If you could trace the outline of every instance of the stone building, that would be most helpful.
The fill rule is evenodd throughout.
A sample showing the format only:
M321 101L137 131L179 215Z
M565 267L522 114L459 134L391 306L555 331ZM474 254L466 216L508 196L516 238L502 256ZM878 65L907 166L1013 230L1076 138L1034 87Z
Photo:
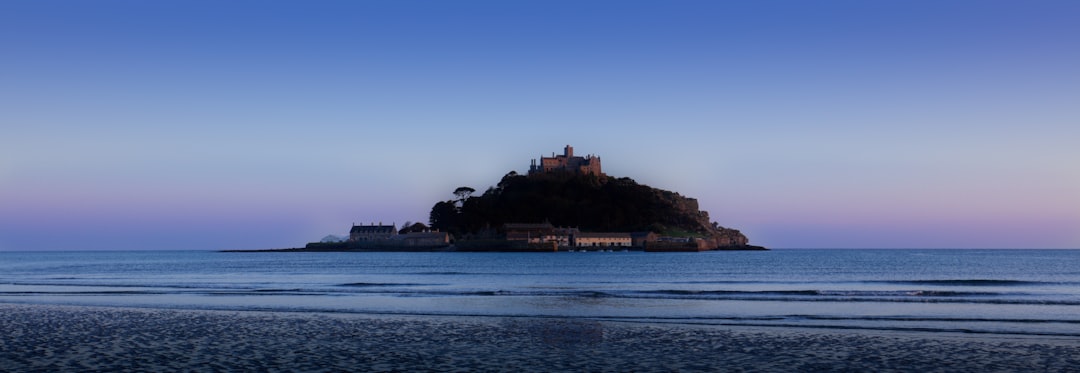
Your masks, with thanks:
M367 225L353 225L350 231L349 241L352 242L369 241L389 239L398 234L395 225L383 225L381 222L377 225L373 224Z
M631 233L613 232L584 232L575 234L573 245L579 247L630 247L632 244L632 238Z
M631 232L631 246L641 248L645 246L647 242L656 242L659 236L655 233L647 231L643 231L639 232Z
M432 232L411 232L397 235L392 241L387 243L391 246L396 246L405 248L428 247L443 247L450 244L449 235L445 232Z
M413 232L399 234L395 224L387 225L381 223L366 225L352 225L348 242L351 249L361 251L424 251L447 247L450 243L450 237L448 233L435 231Z
M530 164L529 174L558 171L568 172L582 174L591 174L599 176L603 176L600 157L592 155L588 155L584 157L575 156L573 146L567 145L564 149L564 155L557 155L552 152L552 157L541 157L539 163L534 158Z
M551 224L547 222L538 224L520 223L508 223L503 226L506 236L506 240L513 241L525 241L529 243L538 243L555 242L558 246L563 247L570 246L572 236L578 232L578 228L560 227L555 227Z

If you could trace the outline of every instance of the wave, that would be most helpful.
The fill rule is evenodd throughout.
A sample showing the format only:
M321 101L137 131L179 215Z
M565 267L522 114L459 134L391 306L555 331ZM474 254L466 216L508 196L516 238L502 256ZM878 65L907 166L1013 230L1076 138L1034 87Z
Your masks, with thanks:
M467 272L449 271L441 271L443 272L435 271L431 271L427 272L421 272L409 273L415 275L465 275L476 274L474 273Z
M30 296L53 295L65 296L76 295L88 295L92 296L97 295L101 296L108 295L156 295L175 294L175 292L149 291L110 290L96 290L83 292L75 291L0 291L0 296Z
M441 284L434 284L412 283L367 283L359 282L357 283L349 283L336 285L342 287L356 287L360 288L373 287L387 287L410 286L428 286L443 285Z
M970 292L923 290L910 290L888 291L874 290L870 291L864 290L785 290L751 291L713 290L656 290L639 292L643 294L682 295L699 295L703 296L718 295L752 295L769 296L773 295L822 296L851 297L962 297L1003 295L1005 293L987 292Z
M621 316L599 315L594 316L543 314L487 313L443 311L389 311L354 309L328 309L297 307L285 308L252 306L240 307L208 307L208 309L274 312L315 312L328 314L398 316L469 317L532 320L571 319L626 323L715 326L748 326L752 327L845 330L894 331L903 332L980 334L1080 338L1080 319L975 318L957 317L854 316L788 315L756 316L708 316L704 317L688 316Z
M425 271L423 272L418 272L404 273L410 275L422 275L426 276L430 275L443 276L453 276L476 275L486 275L509 276L515 276L521 274L513 273L506 273L484 272L474 272L452 271Z
M221 284L163 283L129 284L123 283L104 282L100 283L88 282L10 282L5 285L24 286L33 286L38 287L42 286L53 287L87 287L110 288L151 288L174 289L237 289L237 285Z
M1029 281L1019 280L991 279L943 279L941 280L911 280L889 281L866 281L863 283L878 283L893 284L916 285L962 286L1033 286L1056 285L1075 285L1078 283L1064 282Z
M844 284L877 284L900 285L964 286L1042 286L1065 285L1080 285L1080 282L1027 281L1023 280L993 279L930 279L928 280L877 280L825 281L816 281L812 283L837 285ZM794 285L808 283L804 281L792 280L787 281L783 280L696 280L692 281L613 281L581 282L592 284L667 284L690 285Z
M273 296L377 296L400 297L553 297L591 299L607 298L668 300L803 302L843 302L996 304L1031 305L1080 305L1080 295L1069 292L1058 294L1039 292L977 290L919 289L885 290L871 289L798 289L760 290L624 289L593 289L578 287L557 288L493 289L482 286L473 288L455 288L447 284L400 282L359 282L324 285L289 284L279 287L266 287L249 284L240 284L232 286L183 284L136 285L82 284L47 283L14 283L15 287L0 287L0 296L82 296L105 295L113 296L138 295ZM988 280L944 280L953 283L959 281L984 283Z
M1033 319L1011 318L988 318L966 317L926 317L922 316L918 317L898 316L834 316L812 315L788 315L789 318L800 318L810 320L847 321L859 321L863 320L870 321L919 321L942 322L969 322L980 323L984 322L997 323L1051 323L1080 324L1080 319Z

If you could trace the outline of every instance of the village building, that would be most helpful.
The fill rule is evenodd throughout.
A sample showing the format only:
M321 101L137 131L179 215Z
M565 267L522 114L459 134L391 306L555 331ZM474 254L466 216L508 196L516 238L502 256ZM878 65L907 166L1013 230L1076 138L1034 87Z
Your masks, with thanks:
M450 244L450 237L448 233L435 231L413 232L399 234L395 225L373 224L366 225L353 225L350 231L349 241L354 249L374 249L392 251L412 251L420 249L425 249L445 247Z
M632 244L632 238L631 233L613 232L583 232L574 235L574 239L573 246L580 247L630 247Z
M445 232L437 232L427 231L425 232L411 232L397 235L390 241L384 241L387 245L406 248L425 247L442 247L450 244L449 234Z
M655 242L659 236L655 233L647 231L640 232L631 232L631 239L632 241L631 246L640 248L645 247L647 242Z
M701 238L687 237L678 237L662 236L653 241L646 242L644 249L647 252L696 252L714 249L715 245L710 245L710 241Z
M367 225L355 225L354 223L350 231L349 242L357 242L389 239L398 234L395 225L383 225L381 222L377 225L373 224Z
M529 243L546 243L555 242L560 247L623 247L644 246L644 239L655 239L655 234L647 232L643 233L638 233L640 242L635 245L635 233L613 232L580 232L579 228L557 227L548 222L542 223L508 223L503 226L507 241L523 241Z
M557 242L560 247L567 247L572 245L572 241L575 236L580 233L579 228L556 228L552 237L552 241Z
M529 243L539 243L554 242L562 247L571 246L571 241L574 234L578 233L578 228L560 227L555 227L549 222L536 224L522 223L508 223L503 226L506 236L506 240L511 241L525 241Z
M591 174L599 176L603 176L600 157L591 154L584 157L575 156L573 146L567 145L564 149L564 155L557 155L553 153L551 157L541 157L538 164L537 159L532 160L529 171L530 174L545 172L556 172L560 171L581 174Z

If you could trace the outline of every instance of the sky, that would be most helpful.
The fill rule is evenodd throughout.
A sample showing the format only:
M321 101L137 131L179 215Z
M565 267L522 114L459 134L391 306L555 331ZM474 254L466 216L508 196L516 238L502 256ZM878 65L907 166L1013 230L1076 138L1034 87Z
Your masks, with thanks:
M722 226L740 229L755 244L776 248L1080 248L1080 21L1080 3L1073 1L526 1L131 1L0 1L0 250L60 250L251 249L297 247L330 234L346 235L352 224L426 222L431 206L464 185L483 191L510 171L525 172L531 160L573 145L577 153L601 156L605 173L692 197Z

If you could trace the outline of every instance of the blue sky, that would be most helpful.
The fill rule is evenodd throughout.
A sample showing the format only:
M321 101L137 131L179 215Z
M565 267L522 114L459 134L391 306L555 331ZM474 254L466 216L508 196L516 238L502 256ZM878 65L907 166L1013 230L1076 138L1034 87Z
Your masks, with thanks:
M109 249L244 249L299 246L329 234L344 234L352 223L426 221L430 206L464 184L483 191L509 171L525 172L530 159L574 145L577 152L601 155L607 173L692 196L722 225L741 229L757 244L773 247L1080 247L1080 23L1080 4L1070 1L594 1L235 1L4 1L0 11L0 250Z

